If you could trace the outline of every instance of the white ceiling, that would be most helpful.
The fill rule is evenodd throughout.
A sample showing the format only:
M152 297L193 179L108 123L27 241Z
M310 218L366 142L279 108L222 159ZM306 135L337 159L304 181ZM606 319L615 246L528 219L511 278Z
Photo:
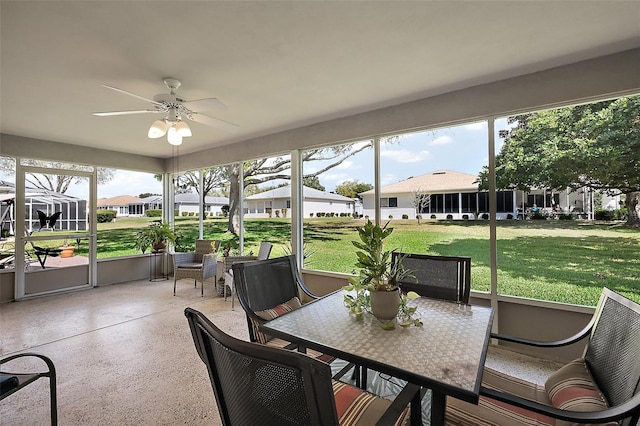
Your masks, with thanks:
M165 138L150 141L146 136L149 125L161 116L150 114L104 117L92 116L92 112L149 108L147 102L101 87L103 83L149 98L167 91L161 79L172 76L183 82L178 94L189 100L216 96L229 108L212 115L241 126L236 134L190 122L194 136L184 140L180 153L189 153L315 123L634 48L640 47L640 1L469 1L465 2L403 1L224 2L204 1L4 1L0 2L1 133L166 158L173 154Z

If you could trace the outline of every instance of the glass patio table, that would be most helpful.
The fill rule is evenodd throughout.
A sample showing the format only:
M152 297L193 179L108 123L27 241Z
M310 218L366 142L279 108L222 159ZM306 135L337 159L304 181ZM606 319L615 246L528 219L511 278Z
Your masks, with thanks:
M405 328L397 326L395 330L383 330L376 318L366 313L362 322L349 315L348 310L343 304L344 290L339 290L268 322L260 327L263 332L373 370L419 385L432 390L431 425L444 425L446 395L477 404L479 399L479 392L494 313L492 308L461 304L422 297L410 302L417 305L424 326ZM412 424L421 424L421 419L412 419Z

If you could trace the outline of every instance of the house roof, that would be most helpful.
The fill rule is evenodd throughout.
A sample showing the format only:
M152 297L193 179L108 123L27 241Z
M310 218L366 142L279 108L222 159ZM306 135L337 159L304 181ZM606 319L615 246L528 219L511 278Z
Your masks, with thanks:
M101 198L97 200L97 206L123 206L134 203L140 203L141 199L137 197L129 195L122 195L109 198Z
M303 186L303 197L305 200L312 199L316 199L329 201L348 202L353 202L353 199L337 194L318 190L314 188ZM291 199L291 185L287 186L283 186L246 197L246 200L253 201L280 199Z
M478 191L478 176L449 170L438 170L419 176L410 178L403 181L382 187L380 191L381 194L390 194L413 193L417 191L429 193L439 192L460 191ZM361 193L361 195L374 195L374 189Z
M175 204L199 204L200 200L200 195L197 193L191 192L189 193L179 193L175 194ZM219 197L205 196L205 204L210 205L222 205L230 203L227 197Z

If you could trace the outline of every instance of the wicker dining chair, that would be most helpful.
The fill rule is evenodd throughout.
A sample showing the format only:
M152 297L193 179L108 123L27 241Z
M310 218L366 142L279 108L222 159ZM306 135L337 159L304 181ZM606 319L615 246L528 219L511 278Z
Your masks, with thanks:
M229 285L232 305L232 310L234 310L235 306L234 300L235 288L233 280L233 272L231 268L234 263L245 262L255 260L264 260L268 259L272 250L273 246L271 243L265 242L261 242L259 248L258 255L250 255L228 256L224 257L224 274L223 274L225 285ZM227 301L227 292L225 287L224 292L224 300Z
M218 409L223 425L299 426L304 425L324 426L337 425L400 425L409 417L409 405L413 413L420 402L420 387L410 384L406 385L393 401L384 399L342 382L332 380L330 365L301 353L266 346L237 339L224 333L201 313L188 307L185 311L198 354L207 367Z
M554 342L542 342L494 333L490 334L493 338L524 345L549 348L564 346L587 339L583 356L567 364L548 377L543 387L518 377L496 371L485 367L480 393L481 397L477 406L451 398L447 400L447 420L456 425L475 425L481 423L519 425L551 425L598 424L632 426L640 425L640 305L605 287L594 315L585 328L574 336Z
M409 253L393 252L392 257L392 262L401 261L404 269L408 270L410 274L402 279L399 283L402 292L413 291L425 297L454 301L460 303L468 304L470 295L471 282L471 259L467 257L439 256Z
M203 296L205 280L216 276L216 270L217 266L216 255L220 245L220 240L196 240L195 248L195 252L179 252L173 253L174 283L174 297L176 293L176 281L183 279L194 279L194 287L197 287L197 281L202 281L201 295Z

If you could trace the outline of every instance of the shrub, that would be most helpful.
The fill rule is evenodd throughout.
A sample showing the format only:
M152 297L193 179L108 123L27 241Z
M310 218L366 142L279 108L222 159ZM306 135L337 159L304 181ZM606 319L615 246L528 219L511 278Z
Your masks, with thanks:
M539 211L533 213L530 218L533 220L546 220L546 216L541 212Z
M453 220L453 215L449 214L446 216L446 220Z
M419 220L423 219L422 218L422 215L418 214L417 216L416 214L416 219Z
M389 215L388 217L390 220L393 219L393 215Z
M402 217L402 219L408 219L408 215L407 214L403 214Z
M508 215L507 213L507 219L509 220L513 219L513 215L509 213Z
M481 219L488 220L489 218L489 214L487 213L483 213L480 215Z
M469 219L469 215L468 214L464 214L463 216L462 214L462 218L463 220L467 220Z
M432 214L430 217L430 219L436 219L437 218L435 214Z
M569 213L561 213L558 215L558 219L561 220L572 220L573 218L573 216Z
M181 216L185 217L188 216L188 212L184 211L181 213Z
M280 217L280 210L275 210L275 217L278 218Z
M161 217L162 215L162 210L160 209L147 209L145 213L147 217Z
M97 210L97 222L100 223L108 223L113 221L116 216L116 211L114 210Z
M314 214L312 211L310 214L311 219L313 217L314 215Z

